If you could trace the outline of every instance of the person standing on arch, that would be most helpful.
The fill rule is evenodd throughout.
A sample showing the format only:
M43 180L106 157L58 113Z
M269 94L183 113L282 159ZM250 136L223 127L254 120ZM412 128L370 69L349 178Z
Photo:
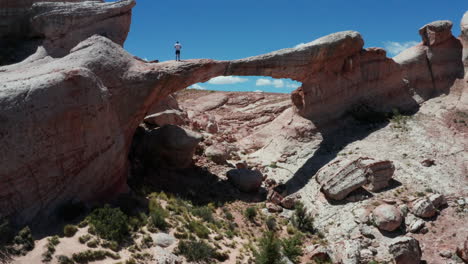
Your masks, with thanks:
M174 46L176 55L176 61L180 61L180 53L182 46L177 40Z

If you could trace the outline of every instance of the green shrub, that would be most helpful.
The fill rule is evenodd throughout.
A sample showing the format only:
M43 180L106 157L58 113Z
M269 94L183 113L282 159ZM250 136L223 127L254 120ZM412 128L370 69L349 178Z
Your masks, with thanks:
M213 209L207 206L204 206L200 207L194 207L191 211L194 216L196 216L200 217L204 221L213 223L214 221L213 213Z
M22 246L22 247L21 251L30 251L35 248L33 247L35 246L31 231L29 227L27 226L26 226L18 232L18 234L14 237L13 241L14 243ZM18 252L20 253L24 253L25 252Z
M103 260L108 257L109 257L113 259L119 259L120 255L113 253L109 251L101 250L87 250L85 251L72 254L72 258L75 262L80 263L86 263L96 261Z
M78 238L80 243L83 244L84 244L90 240L91 239L91 235L87 234L83 235Z
M257 211L255 207L248 207L247 209L246 207L244 214L247 219L251 221L255 221L254 220L257 215Z
M111 208L107 205L102 208L96 209L90 214L89 218L89 222L95 230L96 234L102 238L113 241L120 242L124 239L128 237L129 231L127 223L129 218L118 208Z
M270 230L263 235L258 244L258 252L254 252L255 262L257 264L283 264L281 253L281 247L280 242L275 233Z
M276 220L276 218L272 216L270 216L266 219L266 223L267 227L270 231L274 231L275 230L277 225Z
M111 249L112 251L117 252L119 251L119 244L117 242L113 241L108 241L106 240L101 243L101 245L102 247Z
M42 261L45 262L49 262L52 260L53 254L54 254L56 250L55 248L60 242L60 241L58 236L54 236L52 237L47 239L48 242L45 247L46 249L46 250L42 255Z
M300 202L297 202L295 206L295 210L294 214L292 218L292 224L298 229L303 232L305 232L314 233L315 231L313 223L313 219L310 215L305 208L304 204Z
M76 233L78 230L78 228L74 225L68 225L70 224L66 225L65 226L63 230L63 232L66 237L73 237Z
M212 258L214 258L216 254L215 249L210 246L210 245L203 241L180 241L176 250L176 254L183 255L187 260L191 262L204 263L212 263Z
M163 208L160 206L156 207L153 207L151 211L150 212L150 224L154 227L164 231L165 230L167 229L169 225L168 224L166 221L167 216L169 215L167 211Z
M187 227L190 231L194 233L200 238L205 238L205 239L209 237L210 231L208 228L203 225L204 224L198 221L190 221Z
M143 236L142 241L142 248L151 248L149 247L153 246L153 240L151 236L146 234L146 235Z
M86 245L91 248L95 248L99 245L99 241L96 239L92 239L94 240L89 241Z
M59 264L74 264L74 261L68 257L64 255L60 255L56 257Z
M287 239L283 239L281 243L283 248L283 254L287 257L294 263L298 263L299 259L299 257L303 255L302 244L302 236L299 234L297 234Z

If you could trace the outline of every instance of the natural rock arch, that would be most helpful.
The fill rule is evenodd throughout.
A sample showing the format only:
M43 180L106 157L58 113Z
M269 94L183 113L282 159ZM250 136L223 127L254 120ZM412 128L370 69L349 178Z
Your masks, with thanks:
M95 35L83 41L71 50L69 54L60 58L51 58L50 48L39 47L36 53L22 62L0 68L2 83L0 90L0 178L0 215L15 217L16 222L24 222L41 215L47 215L51 210L64 201L75 199L87 201L110 197L126 189L127 157L134 131L144 117L150 106L172 93L196 83L206 81L216 76L231 75L259 75L277 78L289 78L302 82L303 86L293 93L292 98L299 114L318 124L326 123L337 119L357 104L364 104L376 111L389 111L394 108L414 111L422 101L414 100L414 93L429 90L429 95L442 91L446 91L463 72L460 40L453 38L418 45L419 53L410 53L398 63L387 57L384 50L375 48L363 49L364 42L358 32L347 31L328 35L299 48L286 49L271 53L235 61L191 60L180 62L145 63L129 54L119 45L104 37ZM428 52L448 52L452 54L447 61L436 62L454 67L429 67L426 57ZM441 82L428 86L420 82L421 76L410 71L416 66L430 72ZM426 30L441 31L444 38L451 25L426 26ZM428 35L437 39L437 34Z

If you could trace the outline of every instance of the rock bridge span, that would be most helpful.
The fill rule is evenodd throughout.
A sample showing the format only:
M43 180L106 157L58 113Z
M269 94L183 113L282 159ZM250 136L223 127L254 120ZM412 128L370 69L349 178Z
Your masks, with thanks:
M72 199L88 201L110 196L125 190L128 167L128 153L134 131L152 105L170 94L196 83L206 81L214 77L232 75L257 75L292 79L303 83L291 96L297 113L317 124L331 122L339 118L356 105L364 105L374 111L415 110L423 101L449 90L457 80L464 77L463 53L468 37L464 35L457 39L451 35L451 22L441 21L427 25L420 30L424 41L394 59L387 58L385 50L377 48L363 49L364 41L359 33L352 31L339 32L316 40L301 47L281 50L267 54L234 61L192 60L177 62L146 63L132 56L110 38L96 35L88 36L92 31L87 23L83 35L83 40L65 55L51 42L39 46L36 52L21 62L0 68L0 165L0 215L13 216L17 222L24 222L48 213L59 204ZM58 43L69 43L66 37ZM129 5L134 1L120 1ZM466 91L466 80L461 84ZM75 33L72 42L76 41Z

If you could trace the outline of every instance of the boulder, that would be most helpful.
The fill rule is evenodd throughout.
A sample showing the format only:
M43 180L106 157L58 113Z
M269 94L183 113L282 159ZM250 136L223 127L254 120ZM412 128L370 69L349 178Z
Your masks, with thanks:
M367 167L366 168L366 172L368 181L368 183L365 188L373 192L379 191L387 187L394 174L395 168L392 162L387 160L383 161L377 161L368 159L366 160L362 160L363 166Z
M210 121L210 123L209 121L206 127L206 131L211 134L215 134L218 133L219 127L218 128L218 123L214 121Z
M268 212L273 213L279 213L283 211L283 208L282 207L277 205L273 203L268 203L270 202L266 203L266 207L268 211Z
M388 184L393 175L395 169L391 161L378 161L368 158L360 158L350 161L344 161L338 160L328 164L317 172L316 177L316 181L321 185L321 189L327 197L336 200L342 200L353 191L367 184L367 188L372 191L377 191L388 186Z
M205 149L205 156L210 159L217 164L225 164L227 160L227 159L231 158L228 150L225 146L221 145L212 145Z
M414 238L405 236L403 237L394 238L389 247L389 251L392 256L397 264L420 264L422 254L421 249L418 241Z
M155 235L153 239L155 244L156 245L161 247L164 248L171 246L175 241L175 239L172 235L164 233L159 233Z
M438 213L436 209L430 200L426 198L422 198L413 202L411 208L411 212L415 215L422 218L429 218L434 216Z
M165 111L157 113L147 116L144 118L144 122L149 124L158 126L171 125L178 125L176 126L186 125L188 122L188 120L185 113L182 112L177 110L165 110Z
M377 207L373 210L372 217L376 225L380 230L389 231L393 231L399 228L402 222L403 217L402 216L399 209L392 205L384 204Z
M168 168L173 169L190 167L193 163L192 158L198 145L202 138L201 134L172 125L166 125L162 127L147 131L143 140L143 153L141 154L145 163L150 166L156 168Z
M254 192L259 189L261 185L263 180L263 176L261 172L257 170L241 169L233 169L227 172L227 177L230 182L240 190L244 192Z
M414 221L410 222L408 227L408 231L412 233L416 233L422 229L425 225L425 222L421 219L415 219Z
M434 205L435 208L439 209L446 205L447 205L447 201L444 195L440 194L431 194L428 198L430 202Z
M359 159L348 163L335 172L335 170L332 171L336 164L331 165L321 169L317 174L316 179L319 184L321 184L321 190L328 198L336 200L341 200L345 198L348 194L362 186L367 183L367 179L365 169L361 167L360 161Z
M281 206L287 209L294 209L297 202L299 201L300 197L300 196L296 194L292 194L285 197L281 200Z

